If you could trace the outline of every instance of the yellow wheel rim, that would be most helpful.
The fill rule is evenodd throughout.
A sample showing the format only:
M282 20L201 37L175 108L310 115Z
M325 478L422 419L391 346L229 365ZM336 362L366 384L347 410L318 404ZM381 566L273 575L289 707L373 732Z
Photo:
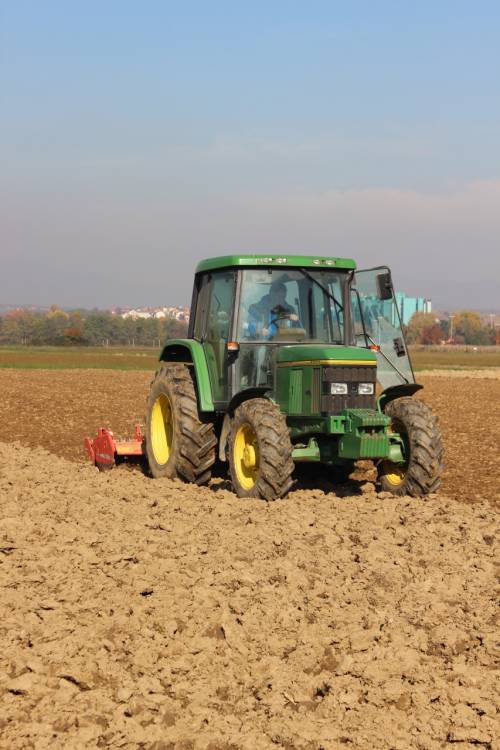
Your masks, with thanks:
M233 444L233 459L238 482L243 489L250 490L254 487L258 479L260 458L257 437L252 427L248 424L243 424L238 429L235 436Z
M169 459L172 447L173 437L173 417L171 405L169 398L164 394L160 394L154 403L151 414L151 427L150 425L152 451L157 464L162 465L166 464Z
M402 465L395 464L388 461L384 461L382 465L382 474L387 481L396 487L401 485L403 483L406 476L406 466Z
M395 487L400 486L405 480L407 473L409 461L408 460L403 464L396 464L390 461L386 460L382 462L382 474L386 480L388 482ZM404 452L408 457L410 448L408 435L405 426L398 420L394 420L389 427L388 432L397 432L402 436L405 448Z

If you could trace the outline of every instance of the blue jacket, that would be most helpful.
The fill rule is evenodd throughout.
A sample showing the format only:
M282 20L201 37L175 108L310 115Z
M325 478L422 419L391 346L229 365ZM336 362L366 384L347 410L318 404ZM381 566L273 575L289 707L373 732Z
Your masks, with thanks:
M256 337L262 328L267 328L269 332L267 338L270 341L278 331L278 326L273 321L282 313L296 314L294 308L286 303L275 305L272 309L269 295L265 295L259 302L250 306L249 311L249 315L248 332L251 337ZM301 327L301 322L299 320L290 322L290 327Z

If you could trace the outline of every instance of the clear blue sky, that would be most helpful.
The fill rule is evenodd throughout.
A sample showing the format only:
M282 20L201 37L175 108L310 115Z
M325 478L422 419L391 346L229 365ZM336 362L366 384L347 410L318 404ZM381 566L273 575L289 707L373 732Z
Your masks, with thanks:
M241 250L324 253L352 256L362 265L390 263L399 289L431 297L438 307L500 307L500 4L496 2L209 2L29 2L0 0L0 261L0 302L81 305L188 303L193 269L199 257Z

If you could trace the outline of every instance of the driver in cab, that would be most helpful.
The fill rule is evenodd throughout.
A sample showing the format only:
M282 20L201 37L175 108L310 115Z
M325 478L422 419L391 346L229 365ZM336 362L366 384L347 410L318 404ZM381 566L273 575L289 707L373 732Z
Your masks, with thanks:
M264 295L258 303L252 304L249 308L249 315L248 332L251 337L262 338L270 340L278 333L280 326L300 328L301 324L298 316L294 308L286 302L286 297L287 293L286 286L283 282L274 281L271 285L268 294Z

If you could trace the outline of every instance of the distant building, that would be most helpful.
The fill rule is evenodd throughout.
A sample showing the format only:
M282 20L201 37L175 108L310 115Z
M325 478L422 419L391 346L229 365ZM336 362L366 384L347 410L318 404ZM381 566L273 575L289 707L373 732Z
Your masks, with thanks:
M409 297L404 293L400 292L396 292L396 305L393 304L392 298L389 300L381 300L374 295L371 297L365 296L364 305L372 322L379 318L391 323L395 328L399 327L398 312L401 319L402 324L407 326L412 316L417 312L421 312L428 313L432 312L432 303L430 299L423 298Z
M189 322L189 308L176 306L165 306L163 307L146 307L133 309L131 308L121 308L120 314L123 319L131 318L135 320L140 318L145 319L152 318L163 319L168 318ZM117 313L117 308L113 308L110 312Z
M408 325L409 321L414 313L419 312L429 313L432 312L432 301L429 299L417 297L410 297L402 292L396 292L396 300L400 315L401 321L404 325Z
M125 319L130 318L134 320L139 319L147 319L153 316L148 311L140 310L133 309L123 313L121 317Z

